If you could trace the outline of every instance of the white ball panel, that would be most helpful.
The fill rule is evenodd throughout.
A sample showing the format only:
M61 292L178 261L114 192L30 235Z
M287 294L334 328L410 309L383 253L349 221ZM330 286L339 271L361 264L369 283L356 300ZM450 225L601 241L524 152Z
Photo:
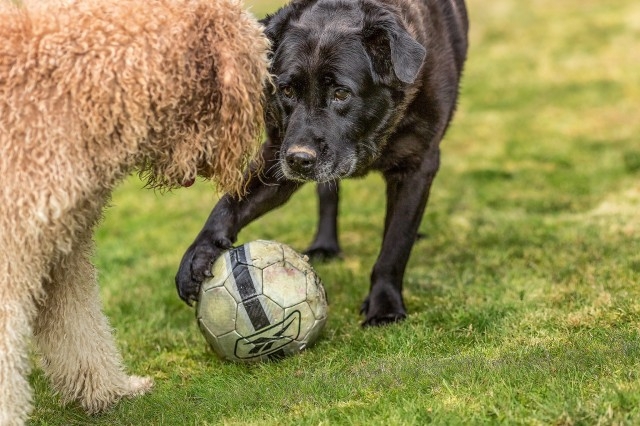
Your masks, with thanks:
M275 263L282 262L284 258L283 255L283 249L281 244L270 241L262 240L257 240L245 245L248 255L248 263L257 268L263 269Z
M300 339L309 345L314 343L318 338L320 334L323 329L327 319L327 317L322 318L324 319L319 320L315 320L313 324L309 329L307 334Z
M222 358L234 361L238 360L234 354L236 343L242 337L235 331L230 332L217 338L217 343L221 351L216 353Z
M314 313L316 319L321 319L326 317L327 313L327 302L324 287L319 277L315 274L307 274L307 302Z
M207 342L216 354L220 354L224 352L223 348L219 345L218 339L202 320L202 319L198 318L198 326L200 330L204 336Z
M196 315L213 334L218 336L236 329L236 310L237 304L233 297L228 292L225 287L217 287L201 292L201 296L196 308Z
M231 268L229 262L228 255L223 255L218 258L214 263L211 269L212 276L205 280L202 284L201 289L205 291L212 288L218 287L224 285L225 281L229 276L231 272Z
M285 310L285 316L289 315L293 312L300 312L300 332L297 340L306 344L307 342L306 337L311 329L316 324L316 319L314 313L311 309L308 303L305 301Z
M275 264L268 267L263 270L263 279L266 284L263 288L263 292L282 307L287 307L295 305L305 300L307 296L306 279L305 274L286 260L286 262Z
M308 257L301 254L297 252L290 247L283 244L282 247L285 260L301 271L306 272L310 270L313 270L311 266L308 262Z

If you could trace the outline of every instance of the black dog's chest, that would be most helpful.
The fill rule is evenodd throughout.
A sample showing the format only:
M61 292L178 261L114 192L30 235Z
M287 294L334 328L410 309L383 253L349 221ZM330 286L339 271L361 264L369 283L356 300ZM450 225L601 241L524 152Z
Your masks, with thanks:
M369 169L379 171L385 174L404 173L415 169L419 167L428 148L428 143L426 138L415 137L415 134L406 132L392 135L389 139L379 158L369 167Z

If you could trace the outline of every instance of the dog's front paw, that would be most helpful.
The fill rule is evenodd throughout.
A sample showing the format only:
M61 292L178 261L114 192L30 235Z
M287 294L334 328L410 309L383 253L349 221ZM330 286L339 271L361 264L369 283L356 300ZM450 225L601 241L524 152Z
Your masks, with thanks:
M204 241L196 241L187 251L183 257L175 281L178 293L181 299L190 305L197 300L201 285L204 280L211 276L211 268L214 262L220 255L225 250L231 247L232 243L227 240L214 241L216 242Z
M129 386L128 393L124 396L130 397L134 397L142 395L150 391L154 384L153 379L149 377L133 376L129 376Z
M85 411L90 414L97 414L108 410L124 398L131 398L140 396L150 391L153 386L153 379L149 377L131 376L124 375L116 378L118 383L108 384L104 382L100 385L85 383L81 390L85 395L79 396L69 394L65 399L69 401L76 398ZM77 388L72 391L78 393Z
M393 286L388 286L379 285L373 287L370 293L361 306L361 313L365 315L365 319L362 324L363 327L374 326L380 326L401 321L406 318L406 313L400 291Z

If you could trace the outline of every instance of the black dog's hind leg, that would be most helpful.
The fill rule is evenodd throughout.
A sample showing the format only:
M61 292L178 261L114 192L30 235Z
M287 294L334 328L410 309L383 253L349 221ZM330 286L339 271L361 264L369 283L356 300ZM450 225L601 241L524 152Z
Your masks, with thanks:
M339 193L339 181L318 183L317 188L319 207L318 227L313 241L305 252L311 259L320 260L327 260L341 256L341 251L338 240L337 219L338 215Z
M417 169L400 174L384 173L387 185L387 204L384 233L381 251L372 271L370 292L362 306L362 312L365 316L364 326L382 325L402 320L406 317L406 313L402 293L402 282L405 270L427 202L431 186L439 167L439 149L436 143L433 143Z

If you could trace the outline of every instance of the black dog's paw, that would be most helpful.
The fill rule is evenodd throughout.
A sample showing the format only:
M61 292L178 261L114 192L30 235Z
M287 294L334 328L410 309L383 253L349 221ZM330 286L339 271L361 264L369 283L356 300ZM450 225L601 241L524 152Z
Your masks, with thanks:
M316 247L312 246L303 252L309 259L313 261L324 262L336 259L340 259L342 253L339 248L327 247Z
M181 299L190 306L197 300L202 282L211 276L211 268L214 262L224 250L231 247L231 242L218 242L201 241L193 244L184 255L175 278L176 288Z
M363 327L378 326L399 322L406 318L406 313L401 294L393 286L374 286L371 292L361 306L361 314L365 315L365 319L362 324Z
M389 314L384 316L379 316L368 318L362 323L362 327L383 326L389 324L397 323L406 319L406 313L397 313L393 314Z

